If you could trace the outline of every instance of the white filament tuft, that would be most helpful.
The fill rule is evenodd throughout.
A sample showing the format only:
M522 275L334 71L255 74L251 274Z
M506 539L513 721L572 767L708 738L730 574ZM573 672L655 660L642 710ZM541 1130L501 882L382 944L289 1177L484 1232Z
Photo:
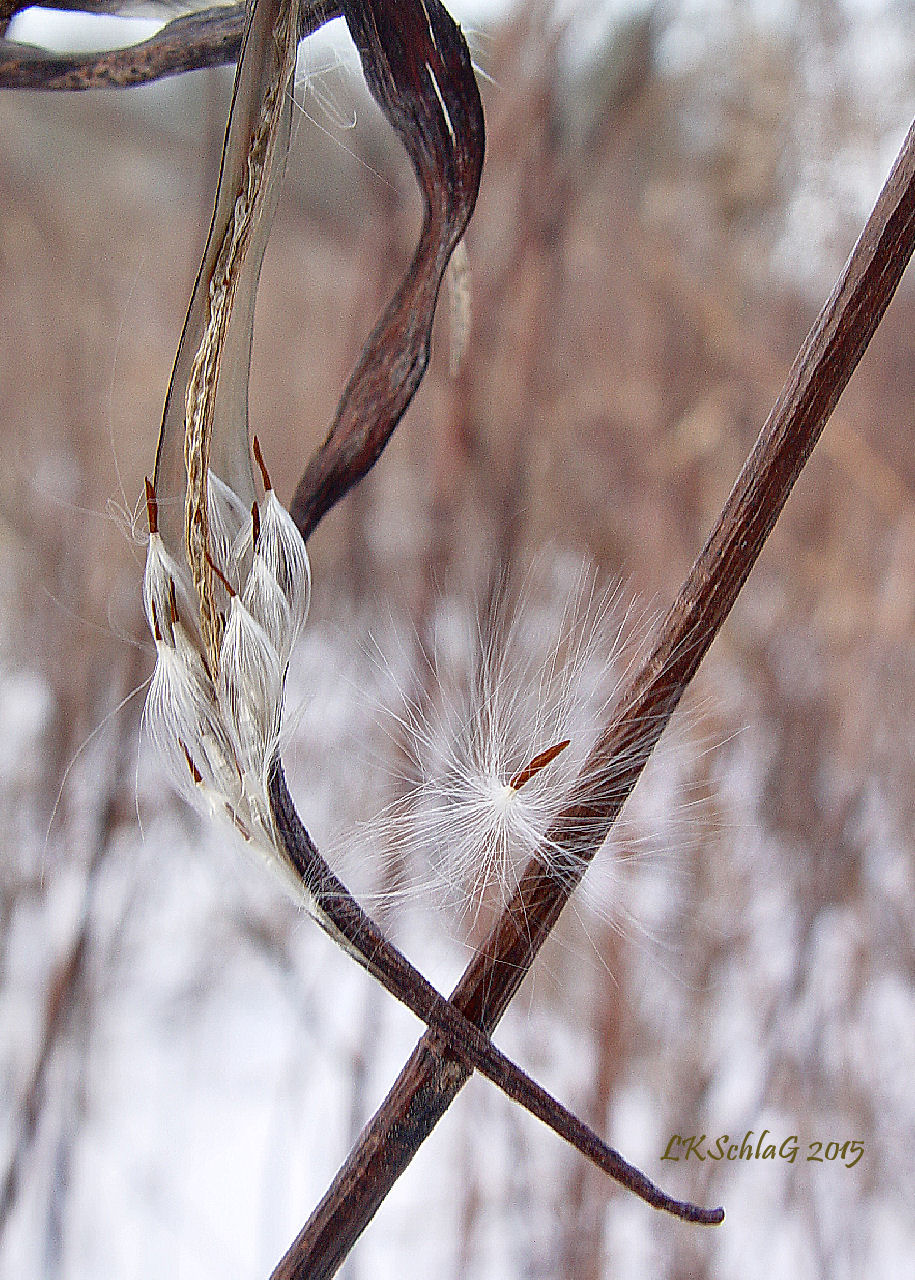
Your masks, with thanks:
M273 489L268 487L260 511L260 530L256 552L262 560L268 575L277 585L289 608L288 630L280 639L278 646L283 663L288 662L289 654L305 623L310 601L310 568L304 543L290 515L278 500Z
M250 616L257 621L271 644L279 664L284 667L295 639L292 612L288 602L275 577L271 572L259 549L255 554L244 588L243 605Z
M240 776L235 764L232 746L219 712L211 682L196 647L189 642L179 622L173 629L175 644L157 641L157 662L146 703L145 716L147 730L179 792L211 811L228 803L234 812L241 799Z
M216 567L222 572L236 592L240 590L244 582L252 551L251 514L231 488L210 469L208 473L208 516L211 558Z
M440 616L423 692L414 698L403 695L396 714L401 745L407 761L408 788L370 827L393 849L417 849L424 857L432 883L465 916L475 919L482 905L501 906L516 889L520 872L533 857L554 868L575 870L575 857L550 838L551 828L570 803L578 775L606 720L636 638L630 635L626 611L618 609L619 592L597 593L592 574L577 567L573 585L548 579L539 598L535 581L525 583L520 605L503 594L483 621L468 629L446 610ZM596 831L575 831L575 846L593 852Z
M239 768L245 783L246 794L254 794L263 789L263 781L279 740L283 676L277 651L264 629L235 594L230 601L230 610L220 649L217 679L217 697L223 720L231 735Z
M173 645L172 630L172 592L180 614L185 619L193 620L195 616L194 596L188 571L166 549L160 534L154 531L149 537L143 587L144 608L150 630L156 640L165 639Z
M275 855L275 838L267 790L269 772L279 746L285 674L292 648L303 626L309 602L310 572L306 550L299 532L269 486L254 513L248 511L233 490L210 471L207 492L210 556L226 611L216 663L206 655L201 637L200 602L192 585L189 567L168 552L155 526L150 533L144 582L144 607L157 647L157 661L147 700L144 723L177 788L207 814L229 815L243 835ZM150 487L150 524L155 524L155 496Z

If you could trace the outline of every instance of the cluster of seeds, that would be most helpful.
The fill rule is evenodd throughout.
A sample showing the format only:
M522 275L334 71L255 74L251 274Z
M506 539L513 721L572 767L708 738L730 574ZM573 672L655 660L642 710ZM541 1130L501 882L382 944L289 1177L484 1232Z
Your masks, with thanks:
M248 510L232 489L210 471L208 475L208 562L213 574L218 623L215 641L208 650L202 639L199 599L186 561L169 553L159 532L157 499L153 485L147 480L147 505L150 533L144 581L144 606L157 649L157 662L147 700L145 718L149 734L179 789L206 812L228 814L246 838L271 851L275 845L266 781L279 745L284 677L291 652L303 626L309 605L310 571L304 543L291 518L275 495L255 436L254 454L264 481L264 497Z

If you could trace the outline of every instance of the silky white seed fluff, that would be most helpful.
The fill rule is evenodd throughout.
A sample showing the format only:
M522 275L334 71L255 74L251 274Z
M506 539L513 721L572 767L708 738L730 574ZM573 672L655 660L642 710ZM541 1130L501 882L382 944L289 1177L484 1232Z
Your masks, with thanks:
M210 470L208 476L208 515L211 559L237 592L242 589L252 549L251 514L232 489Z
M201 800L200 787L235 807L241 798L241 779L235 763L233 747L225 730L209 677L196 650L185 638L179 623L173 631L179 643L157 642L157 661L147 700L145 715L147 730L171 776L181 792L198 804ZM191 765L200 776L200 783L195 782Z
M396 738L403 751L406 778L402 794L366 826L371 838L389 851L411 849L426 866L414 867L438 896L450 901L465 919L475 917L483 901L506 900L516 889L520 872L532 858L572 871L577 863L574 847L591 850L601 837L587 820L561 848L549 835L552 826L570 803L578 775L606 720L636 635L621 649L621 632L629 632L625 609L619 610L617 593L597 591L592 573L577 567L571 585L563 572L539 582L533 570L519 600L502 594L488 616L470 620L445 605L436 620L434 648L417 696L398 695ZM566 746L528 775L524 772L537 758L566 742ZM613 768L608 770L600 785L613 787Z
M293 641L293 618L290 605L276 580L259 549L255 553L244 589L243 604L253 618L260 624L276 650L281 667L287 664Z
M206 812L230 817L241 832L277 859L266 778L279 744L285 672L290 653L304 623L309 601L310 573L305 546L294 524L269 488L258 509L260 531L255 548L253 516L230 487L211 472L207 475L210 559L230 585L217 591L228 606L215 674L204 654L198 623L199 604L187 566L168 553L158 532L150 535L144 579L144 608L156 641L157 661L144 715L148 733L179 790Z
M272 488L267 490L260 508L260 532L257 549L270 573L279 586L290 608L290 632L284 639L283 649L291 650L304 625L309 608L311 583L309 562L304 542L290 515L281 504Z
M218 700L224 723L231 737L246 791L262 787L262 781L279 739L283 677L279 657L265 630L251 615L238 596L232 596L220 650L216 687Z
M167 550L160 534L156 532L150 534L144 575L143 592L144 609L150 629L155 639L157 627L160 637L172 643L172 616L171 591L173 586L179 616L193 631L197 616L196 598L190 585L189 574Z

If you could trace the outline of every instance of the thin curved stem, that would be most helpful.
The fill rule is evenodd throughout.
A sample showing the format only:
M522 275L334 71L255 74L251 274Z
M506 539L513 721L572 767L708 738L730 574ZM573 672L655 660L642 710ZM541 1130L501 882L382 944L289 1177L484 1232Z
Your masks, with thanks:
M270 775L269 791L276 828L291 864L308 895L313 917L362 967L444 1041L438 1049L430 1043L430 1053L441 1058L446 1052L451 1058L455 1094L475 1068L608 1175L649 1204L689 1222L715 1226L725 1218L723 1208L708 1209L670 1197L497 1049L482 1031L451 1005L385 936L372 918L364 911L322 857L295 810L278 758Z
M345 388L328 436L305 468L289 511L306 541L322 518L375 464L412 399L428 365L432 326L443 274L474 210L482 172L485 133L482 106L468 48L460 31L439 0L405 3L400 0L342 0L343 13L361 58L366 84L410 156L423 198L423 222L416 250L402 281L372 333Z
M7 40L0 40L0 88L75 91L132 87L190 71L232 63L238 59L246 17L245 3L219 6L174 18L147 40L122 49L86 54L51 54L37 48ZM311 34L326 22L340 15L341 8L337 0L309 0L301 6L301 38Z

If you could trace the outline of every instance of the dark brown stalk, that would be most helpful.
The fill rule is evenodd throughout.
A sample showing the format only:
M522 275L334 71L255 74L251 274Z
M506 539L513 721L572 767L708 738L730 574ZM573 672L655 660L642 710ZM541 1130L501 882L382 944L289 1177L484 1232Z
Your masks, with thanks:
M188 71L235 62L238 58L245 22L244 3L228 6L219 6L173 19L147 40L123 49L78 55L59 55L0 39L0 88L74 91L91 89L132 87ZM302 5L302 37L311 34L327 21L339 16L341 9L336 0L312 0Z
M576 802L557 821L547 839L569 853L573 869L593 854L618 814L685 689L732 606L813 447L885 311L915 247L915 130L913 126L842 276L807 337L777 401L708 540L661 627L650 656L633 675L615 715L582 771ZM324 1197L273 1274L273 1280L319 1280L331 1276L463 1084L469 1068L432 1052L433 1039L425 1035ZM520 984L575 886L568 867L551 874L538 859L530 864L513 899L455 989L450 1001L488 1034L492 1031Z
M343 12L361 57L367 85L402 141L416 171L424 202L423 222L417 248L405 277L369 339L342 396L329 434L301 477L290 511L304 538L308 539L321 518L375 463L416 390L428 364L432 325L441 281L451 255L465 229L475 204L482 169L484 138L482 107L467 47L460 32L438 0L409 3L396 0L343 0Z

